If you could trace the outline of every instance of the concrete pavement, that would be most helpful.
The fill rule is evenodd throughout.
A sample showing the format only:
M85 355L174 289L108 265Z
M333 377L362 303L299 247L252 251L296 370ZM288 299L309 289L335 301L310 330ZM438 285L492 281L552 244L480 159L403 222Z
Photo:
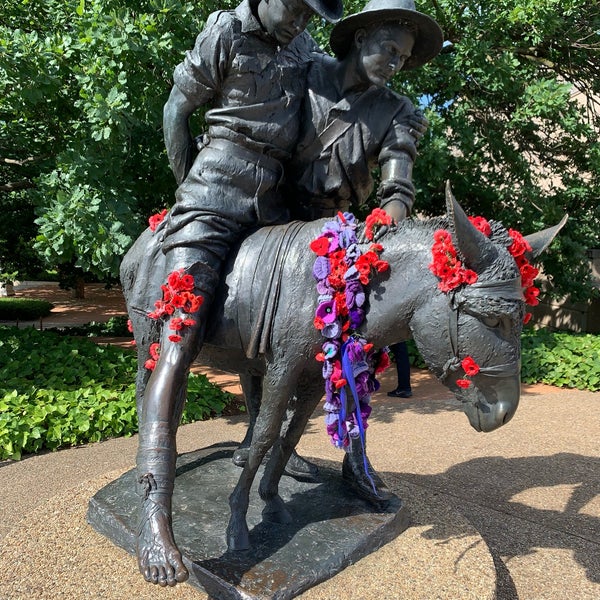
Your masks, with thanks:
M394 541L300 597L306 599L453 599L588 600L600 598L600 420L598 409L600 394L542 386L524 386L522 402L512 422L490 434L475 433L449 393L423 371L413 371L414 397L407 400L391 399L380 393L374 397L368 444L371 462L410 507L414 525ZM16 463L0 463L0 600L112 598L206 598L185 584L174 589L155 589L141 580L134 559L94 532L84 521L88 498L99 488L135 463L136 437L118 439L29 458ZM245 429L245 416L221 418L181 427L178 451L184 452L224 441L241 440ZM330 445L323 430L322 414L317 408L298 449L305 456L341 461L341 454ZM382 378L382 390L394 388L393 375L390 371Z

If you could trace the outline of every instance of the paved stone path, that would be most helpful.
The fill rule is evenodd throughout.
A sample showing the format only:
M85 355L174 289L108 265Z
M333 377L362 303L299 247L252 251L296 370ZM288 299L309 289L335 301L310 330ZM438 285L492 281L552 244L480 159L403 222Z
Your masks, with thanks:
M597 600L600 596L600 394L545 386L524 386L521 406L510 423L496 432L481 434L473 431L451 395L426 372L413 371L414 397L406 400L391 399L380 392L375 397L369 437L369 454L376 468L412 509L413 526L393 542L300 597L307 600L438 599L563 600ZM141 581L134 559L99 536L85 522L86 503L95 491L135 464L135 436L28 458L18 463L0 463L0 600L10 600L183 598L202 600L207 597L186 585L159 591ZM118 289L108 293L90 287L85 303L77 303L53 290L35 288L26 292L37 297L51 296L56 301L61 323L79 323L120 313ZM181 427L178 451L185 452L220 442L242 439L245 428L245 416L234 416ZM298 448L303 455L341 462L341 455L326 442L321 412L317 409ZM239 391L235 376L210 372L210 376L227 383L234 392ZM392 372L382 377L382 391L393 388Z

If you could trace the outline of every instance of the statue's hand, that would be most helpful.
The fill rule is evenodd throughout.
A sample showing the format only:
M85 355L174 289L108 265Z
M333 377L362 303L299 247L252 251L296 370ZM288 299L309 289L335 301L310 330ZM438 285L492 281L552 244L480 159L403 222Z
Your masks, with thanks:
M423 111L417 109L416 111L409 116L407 124L409 133L415 140L417 142L422 138L426 131L429 125L429 121L422 112Z
M366 238L365 231L366 229L363 224L358 232L357 230L357 237L359 244L373 243L379 241L388 231L392 231L396 229L396 225L393 221L391 225L381 225L375 230L373 235L373 239L370 240Z
M377 242L390 231L395 229L396 227L395 223L392 222L392 224L388 226L389 225L383 225L378 228L376 232L374 232L373 242Z

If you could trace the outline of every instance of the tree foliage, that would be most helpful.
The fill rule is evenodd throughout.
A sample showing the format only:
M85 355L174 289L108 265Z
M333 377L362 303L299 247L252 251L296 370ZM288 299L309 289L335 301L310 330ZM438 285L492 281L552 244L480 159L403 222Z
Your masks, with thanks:
M171 202L174 186L162 142L162 107L170 89L172 70L203 25L203 18L218 3L206 1L200 11L196 3L171 0L144 0L133 3L122 0L81 0L72 3L61 0L8 0L0 20L0 201L3 205L14 190L27 190L27 195L38 209L36 248L51 265L67 264L104 278L117 275L120 259L153 211Z
M153 212L171 203L175 184L164 151L161 128L162 108L170 89L172 72L213 10L235 6L235 0L192 2L181 0L5 0L0 26L0 206L5 208L17 193L35 205L38 214L36 247L51 264L65 263L104 278L116 275L119 259ZM593 101L600 96L600 8L595 0L501 0L489 4L471 0L422 0L417 8L437 18L447 39L443 53L430 64L414 72L400 73L392 86L425 107L431 126L422 144L415 171L418 209L428 214L442 213L444 181L450 179L457 197L468 212L495 218L526 233L555 224L566 210L572 218L544 263L547 272L553 276L557 291L585 294L588 271L584 249L598 245L600 181L599 107ZM325 48L330 28L322 21L313 20L310 31ZM362 0L345 1L346 15L362 9Z
M421 9L435 17L443 29L447 41L442 54L430 65L399 80L395 85L415 98L425 99L432 124L417 161L415 177L418 189L418 205L429 214L439 213L444 181L450 179L456 195L467 211L499 219L526 234L557 223L566 211L571 218L554 246L555 251L543 257L546 272L553 276L557 293L564 292L579 296L589 294L589 267L584 250L597 246L600 227L600 4L591 0L503 0L487 3L465 0L430 0L420 3Z

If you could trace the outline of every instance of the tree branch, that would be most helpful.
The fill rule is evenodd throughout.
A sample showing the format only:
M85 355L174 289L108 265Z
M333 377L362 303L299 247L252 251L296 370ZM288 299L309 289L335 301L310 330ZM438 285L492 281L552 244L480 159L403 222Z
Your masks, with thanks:
M0 192L11 192L26 189L30 189L36 187L34 183L29 181L20 181L18 182L9 182L5 184L0 184Z
M34 163L44 160L51 155L40 155L42 156L29 157L21 160L17 159L7 158L1 158L0 161L6 164L10 165L23 166Z

